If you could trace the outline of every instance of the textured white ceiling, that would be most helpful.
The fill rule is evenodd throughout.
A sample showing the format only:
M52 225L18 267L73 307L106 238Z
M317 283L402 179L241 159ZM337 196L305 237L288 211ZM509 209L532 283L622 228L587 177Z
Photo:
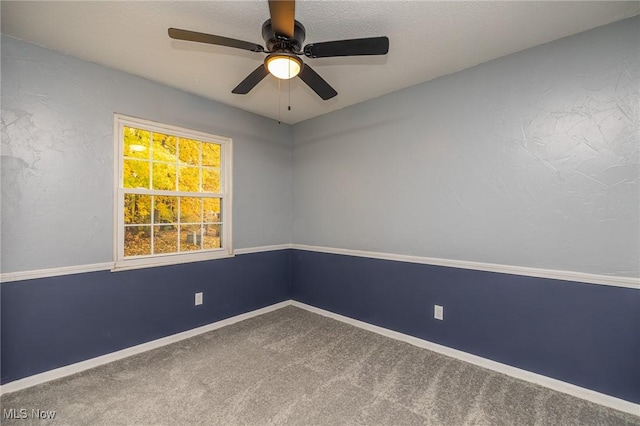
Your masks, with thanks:
M62 2L4 1L0 3L2 32L64 53L134 74L252 112L291 123L297 122L370 99L518 51L640 13L640 2L582 2L476 1L466 2L444 1L297 1L296 17L307 29L306 43L385 35L390 38L390 51L387 56L303 59L338 91L338 96L324 102L299 79L283 82L280 104L277 79L270 75L247 95L234 95L230 91L262 62L265 55L236 49L172 40L167 35L167 28L175 27L240 39L264 45L261 35L261 25L269 16L267 1L142 1ZM290 95L292 110L286 111Z

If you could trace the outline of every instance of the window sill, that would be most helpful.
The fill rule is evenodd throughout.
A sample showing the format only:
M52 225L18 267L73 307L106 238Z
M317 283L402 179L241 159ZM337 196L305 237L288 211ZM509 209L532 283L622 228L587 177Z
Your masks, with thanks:
M232 250L226 251L207 252L185 255L174 255L159 257L149 257L132 259L116 262L110 272L116 272L137 269L175 265L180 264L205 261L229 258L235 257Z

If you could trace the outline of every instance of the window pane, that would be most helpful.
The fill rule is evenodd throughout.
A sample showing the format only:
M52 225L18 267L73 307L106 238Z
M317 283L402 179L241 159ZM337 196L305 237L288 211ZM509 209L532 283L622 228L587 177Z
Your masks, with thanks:
M202 204L200 198L190 197L180 197L180 223L201 223L201 214Z
M180 226L180 251L189 251L200 250L202 241L201 230L201 225L191 225L187 226Z
M155 132L153 135L153 161L160 161L174 163L176 162L176 138L177 137Z
M153 185L152 189L161 190L176 190L176 165L171 165L165 164L153 163Z
M149 224L151 221L151 196L146 195L126 194L124 196L124 218L126 224Z
M203 191L208 192L220 193L220 171L216 169L210 169L202 168L202 181Z
M180 138L179 141L179 158L180 162L195 166L200 166L200 156L201 142L195 140Z
M204 227L204 236L203 243L204 249L213 249L221 247L221 225L217 224L205 224Z
M154 223L176 223L178 220L178 197L166 196L154 196Z
M173 225L162 225L160 226L154 226L154 254L165 253L176 253L178 250L178 235L177 226Z
M144 159L148 159L149 157L150 132L125 126L123 130L124 134L124 156Z
M125 226L124 247L124 252L125 256L151 255L151 226Z
M221 222L221 199L217 198L203 198L204 216L204 222Z
M209 136L199 133L134 118L116 115L115 119L120 137L117 171L120 181L116 183L118 227L114 230L118 247L116 251L116 268L146 264L146 259L135 259L150 257L149 265L173 263L174 259L197 260L203 250L210 250L212 257L217 257L223 246L222 233L230 237L232 231L225 229L228 210L222 218L222 209L231 207L223 204L223 200L231 196L226 180L231 152L231 141L214 135Z
M220 145L212 143L208 143L204 142L202 145L202 165L204 166L215 167L220 168L220 157L221 149Z
M149 189L149 162L141 160L124 160L123 181L123 186L126 188L140 188Z
M200 192L200 169L196 167L179 167L179 191Z

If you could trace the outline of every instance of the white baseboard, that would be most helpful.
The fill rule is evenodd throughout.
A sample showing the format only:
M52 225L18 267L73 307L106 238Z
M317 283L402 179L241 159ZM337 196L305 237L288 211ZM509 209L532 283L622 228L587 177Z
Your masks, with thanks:
M203 326L131 347L121 350L38 374L14 381L4 385L0 386L0 395L20 390L77 373L141 353L220 328L291 305L291 300L282 302L222 320Z
M364 322L296 301L291 301L293 306L349 324L387 337L414 345L494 371L519 379L539 385L627 413L640 416L640 405L555 379L504 364L418 338Z
M535 373L504 364L408 335L364 322L296 301L288 300L200 327L87 360L17 380L4 385L0 386L0 395L17 391L53 380L61 378L160 347L230 325L237 322L277 310L290 305L352 325L375 333L420 347L519 379L537 384L567 394L634 415L640 416L640 405Z

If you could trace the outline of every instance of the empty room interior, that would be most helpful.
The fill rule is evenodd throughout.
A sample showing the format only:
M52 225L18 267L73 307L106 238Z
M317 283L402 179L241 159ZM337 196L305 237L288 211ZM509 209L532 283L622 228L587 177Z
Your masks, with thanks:
M240 1L51 2L1 1L1 117L2 121L0 303L2 424L251 424L482 425L559 424L640 425L640 2Z

